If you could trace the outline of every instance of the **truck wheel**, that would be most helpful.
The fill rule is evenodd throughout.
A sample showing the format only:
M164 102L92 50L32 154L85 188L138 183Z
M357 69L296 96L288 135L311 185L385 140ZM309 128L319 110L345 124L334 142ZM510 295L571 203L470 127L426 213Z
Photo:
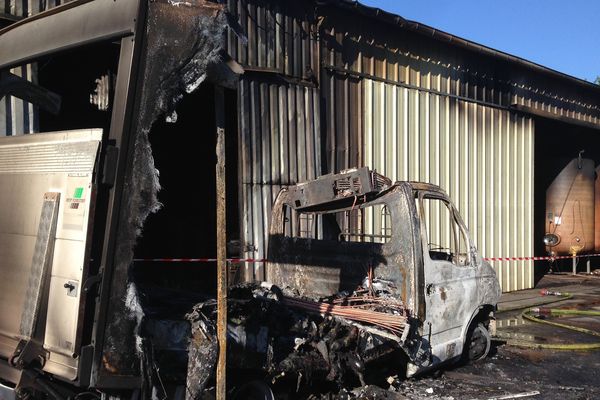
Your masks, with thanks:
M478 322L467 336L466 346L466 354L464 354L469 362L476 362L485 358L489 352L491 345L491 337L487 328L482 322Z

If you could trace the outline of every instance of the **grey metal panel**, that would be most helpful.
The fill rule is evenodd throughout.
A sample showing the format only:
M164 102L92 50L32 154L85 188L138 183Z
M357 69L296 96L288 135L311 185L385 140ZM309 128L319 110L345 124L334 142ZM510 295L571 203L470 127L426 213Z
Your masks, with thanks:
M505 111L370 80L364 80L364 163L394 180L419 180L437 184L447 191L459 209L483 257L533 256L533 150L534 128L532 119ZM533 287L533 261L493 262L505 292ZM432 228L440 237L449 237L448 227L439 220Z
M138 1L132 0L96 0L89 2L84 2L73 7L68 4L45 13L56 13L50 18L44 18L43 13L10 26L0 31L0 69L21 64L51 52L67 49L77 45L126 36L134 33L135 27L135 20L138 10Z
M320 118L318 89L312 87L278 82L264 82L251 78L245 77L240 81L239 94L240 120L239 124L240 144L240 169L242 204L242 239L245 245L244 257L261 259L266 257L269 224L272 204L281 187L320 176L321 167L320 158L321 151L319 122ZM263 263L247 264L245 277L262 279Z
M85 255L90 207L93 200L92 177L102 134L100 129L81 130L0 138L0 187L11 189L0 191L0 201L4 206L0 208L0 254L2 279L0 283L0 313L3 317L0 321L0 355L5 358L10 357L15 348L20 326L26 288L28 284L40 218L44 192L57 192L61 194L55 239L52 244L54 250L49 277L49 293L42 301L46 306L44 347L50 351L50 358L43 369L68 379L75 379L78 362L77 356L78 323L82 309L81 286L86 275L87 262ZM76 294L64 287L67 282L77 287Z

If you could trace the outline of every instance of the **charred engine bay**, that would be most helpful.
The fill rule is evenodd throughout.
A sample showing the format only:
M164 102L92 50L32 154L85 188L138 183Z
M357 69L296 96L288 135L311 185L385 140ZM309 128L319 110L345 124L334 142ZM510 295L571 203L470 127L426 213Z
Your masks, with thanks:
M336 393L368 384L386 386L386 378L391 375L401 375L400 367L405 356L400 346L405 326L408 333L408 315L403 306L380 290L382 284L375 279L373 283L352 293L343 292L329 298L315 299L301 298L291 291L283 291L274 286L254 284L234 286L229 290L228 311L228 384L234 392L250 382L265 382L281 398L313 398L320 395ZM211 388L214 380L213 372L217 361L218 345L216 334L216 301L210 299L196 303L184 317L178 320L173 319L173 309L183 310L183 302L179 296L178 304L166 305L167 294L157 301L143 301L148 297L141 292L142 303L147 310L142 332L152 359L145 369L153 386L159 386L166 380L187 382L187 399L202 399ZM310 308L320 305L329 309L320 311ZM168 377L158 371L169 371Z

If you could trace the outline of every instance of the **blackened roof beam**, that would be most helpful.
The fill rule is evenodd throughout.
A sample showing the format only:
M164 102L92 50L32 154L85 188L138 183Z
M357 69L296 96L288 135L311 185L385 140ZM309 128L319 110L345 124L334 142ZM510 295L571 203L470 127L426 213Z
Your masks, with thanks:
M17 16L5 13L0 13L0 29L1 29L18 21L22 19L22 18Z
M61 106L61 96L23 78L3 70L0 74L0 99L7 95L11 95L38 106L47 111L55 115L59 113Z

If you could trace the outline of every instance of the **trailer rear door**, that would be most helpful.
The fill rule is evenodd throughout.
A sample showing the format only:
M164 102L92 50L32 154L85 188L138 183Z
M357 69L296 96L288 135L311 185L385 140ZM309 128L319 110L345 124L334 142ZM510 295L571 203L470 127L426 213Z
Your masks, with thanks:
M89 254L90 211L93 206L95 192L93 182L102 135L102 129L81 130L25 135L0 138L0 316L0 357L10 359L19 347L32 342L36 343L46 359L44 370L67 379L76 379L77 373L83 305L82 286L86 278Z

